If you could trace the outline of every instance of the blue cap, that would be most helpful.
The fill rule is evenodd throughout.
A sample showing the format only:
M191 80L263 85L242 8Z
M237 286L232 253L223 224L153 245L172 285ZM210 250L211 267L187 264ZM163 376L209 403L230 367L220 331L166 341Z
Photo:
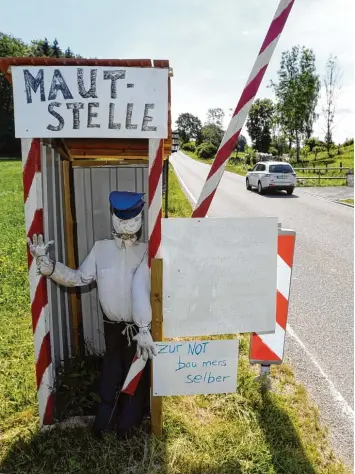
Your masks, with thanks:
M133 218L139 214L143 210L144 204L143 198L145 193L126 192L114 191L110 193L109 199L112 209L113 213L119 218L125 220Z

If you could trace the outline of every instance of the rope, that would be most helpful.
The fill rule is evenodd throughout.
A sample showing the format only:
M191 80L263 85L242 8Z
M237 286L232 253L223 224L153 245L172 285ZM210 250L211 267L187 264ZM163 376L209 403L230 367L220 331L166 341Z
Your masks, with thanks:
M127 324L123 331L122 330L122 334L127 336L128 344L129 348L131 345L131 341L137 332L137 331L136 327L134 323L127 323Z

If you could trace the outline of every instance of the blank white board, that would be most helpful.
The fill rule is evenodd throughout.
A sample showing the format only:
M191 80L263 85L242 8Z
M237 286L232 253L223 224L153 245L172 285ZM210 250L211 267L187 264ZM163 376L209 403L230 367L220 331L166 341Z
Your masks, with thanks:
M251 332L271 332L275 331L276 311L277 258L278 219L271 217L247 218L164 219L162 223L163 293L164 334L166 338Z
M228 393L236 392L237 376L238 346L238 340L212 340L214 341L160 342L156 343L157 356L153 358L153 394L157 396L186 395Z

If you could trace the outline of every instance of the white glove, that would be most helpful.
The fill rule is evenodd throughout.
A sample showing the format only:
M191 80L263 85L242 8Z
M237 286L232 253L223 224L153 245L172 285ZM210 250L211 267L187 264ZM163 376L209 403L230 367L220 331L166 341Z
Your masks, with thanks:
M38 273L46 276L50 276L54 271L55 265L53 261L47 256L49 246L54 244L54 241L51 241L44 245L43 236L40 234L33 234L33 243L30 238L27 238L27 241L31 255L36 259L37 269Z
M133 340L137 341L137 356L139 359L142 355L143 360L151 359L158 354L157 353L156 347L148 327L139 328L139 332L133 338Z

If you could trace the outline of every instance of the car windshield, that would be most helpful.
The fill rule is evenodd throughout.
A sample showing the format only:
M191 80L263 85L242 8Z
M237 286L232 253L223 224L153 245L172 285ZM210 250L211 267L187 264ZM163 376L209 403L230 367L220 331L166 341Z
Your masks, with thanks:
M279 164L275 165L270 165L269 170L272 173L293 173L293 170L291 166L287 164Z

